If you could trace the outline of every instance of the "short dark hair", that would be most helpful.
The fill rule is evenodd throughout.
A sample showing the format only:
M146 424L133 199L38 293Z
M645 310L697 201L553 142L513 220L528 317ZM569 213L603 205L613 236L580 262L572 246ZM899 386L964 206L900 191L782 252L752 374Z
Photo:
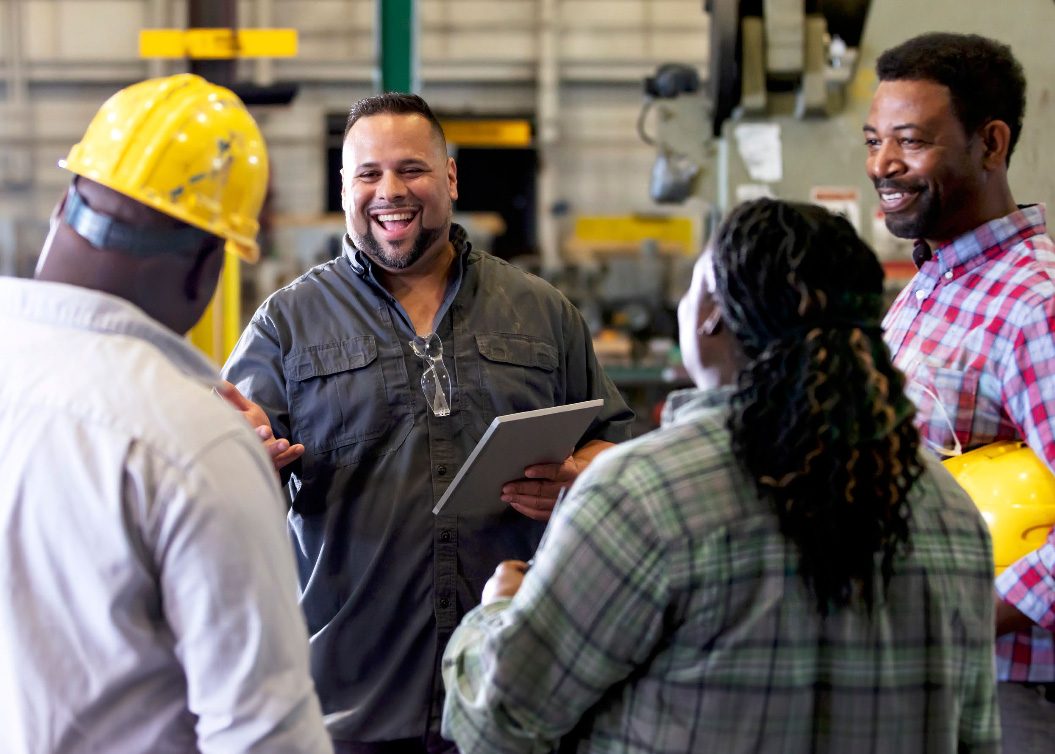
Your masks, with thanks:
M363 118L381 114L420 115L428 121L446 150L446 141L442 126L438 119L424 99L417 95L398 92L386 92L381 94L363 98L352 105L347 118L344 136L345 141L351 129L357 121Z
M932 81L948 88L955 111L968 136L991 120L1001 120L1010 127L1010 136L1007 157L1008 163L1021 132L1025 106L1026 81L1022 67L1013 55L1010 46L982 36L935 32L917 36L882 53L875 64L879 81L916 80Z

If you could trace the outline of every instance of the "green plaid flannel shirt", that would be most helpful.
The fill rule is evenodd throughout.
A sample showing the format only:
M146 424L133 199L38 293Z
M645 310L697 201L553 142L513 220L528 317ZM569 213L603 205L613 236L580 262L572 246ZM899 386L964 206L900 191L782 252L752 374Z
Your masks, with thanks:
M606 752L845 752L935 753L1000 750L994 680L991 544L984 522L968 498L938 463L924 458L927 470L912 492L912 550L898 561L889 590L870 616L863 608L846 608L821 618L800 578L796 549L781 535L776 518L735 464L725 423L728 391L685 391L660 430L603 453L578 480L555 517L516 598L479 607L466 616L448 646L442 666L447 693L442 730L465 754L552 751Z

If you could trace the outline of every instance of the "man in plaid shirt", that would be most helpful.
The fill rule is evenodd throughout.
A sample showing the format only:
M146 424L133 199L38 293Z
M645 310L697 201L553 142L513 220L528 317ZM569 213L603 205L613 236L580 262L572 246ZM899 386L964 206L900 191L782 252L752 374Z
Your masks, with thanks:
M916 239L913 257L919 272L899 295L884 320L885 337L897 365L907 376L906 392L918 406L917 421L925 442L939 455L950 455L999 440L1022 439L1055 469L1055 246L1046 231L1044 205L1016 206L1008 183L1007 167L1021 130L1026 86L1022 68L1005 45L974 35L932 33L916 37L880 55L875 68L880 80L864 130L868 176L874 181L887 226L898 237ZM1054 700L1055 529L1044 545L1009 567L996 581L997 665L1000 680L1048 684L1046 694ZM1055 706L1044 706L1032 692L1023 701L1055 733ZM1005 720L1005 750L1013 733L1007 700L1022 688L1001 683L1001 705Z

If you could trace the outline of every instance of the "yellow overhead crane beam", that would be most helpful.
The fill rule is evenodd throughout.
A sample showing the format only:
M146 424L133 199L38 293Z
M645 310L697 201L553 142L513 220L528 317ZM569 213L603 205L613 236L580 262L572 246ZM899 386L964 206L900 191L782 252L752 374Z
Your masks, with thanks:
M139 35L139 54L141 58L197 59L222 59L296 56L298 39L296 29L265 29L193 28L189 29L143 29ZM236 255L228 253L217 289L208 307L200 319L187 335L189 341L218 364L222 364L233 349L241 332L241 301L240 260Z
M296 29L249 29L196 28L192 29L143 29L139 35L139 54L141 58L217 59L275 57L293 57L297 55L298 39Z
M532 127L530 121L523 119L479 118L440 118L441 124L448 143L464 147L489 147L522 148L530 147L533 143Z

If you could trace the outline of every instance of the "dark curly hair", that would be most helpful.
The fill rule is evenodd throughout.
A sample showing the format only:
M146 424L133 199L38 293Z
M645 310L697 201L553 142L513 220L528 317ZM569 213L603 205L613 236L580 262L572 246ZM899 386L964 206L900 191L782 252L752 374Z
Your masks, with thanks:
M420 115L428 121L445 150L446 142L442 126L440 122L424 99L417 95L398 92L387 92L361 99L352 105L349 111L344 132L345 141L351 129L357 121L363 118L381 114L410 115Z
M955 111L968 136L990 121L1001 120L1010 127L1010 136L1007 157L1008 163L1020 136L1025 109L1026 81L1022 67L1013 55L1009 46L983 36L935 32L917 36L881 54L876 63L876 72L880 81L914 80L932 81L948 88Z
M739 373L728 425L736 458L764 496L770 500L784 534L796 544L801 557L801 573L823 614L860 596L870 609L877 594L876 567L878 555L883 590L891 578L896 552L909 546L909 491L921 473L913 408L903 393L903 378L893 365L879 327L883 272L874 254L846 220L816 206L763 199L738 206L720 228L714 246L716 294L722 317L744 354L745 364Z

